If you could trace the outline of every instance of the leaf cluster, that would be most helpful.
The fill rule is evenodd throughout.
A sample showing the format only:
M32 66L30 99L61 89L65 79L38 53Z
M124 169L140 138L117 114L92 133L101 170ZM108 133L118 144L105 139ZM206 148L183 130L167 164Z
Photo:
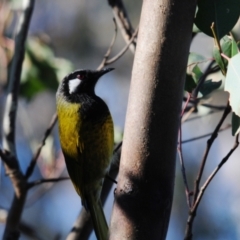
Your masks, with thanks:
M55 92L62 77L73 70L73 67L70 61L62 58L57 58L54 53L50 46L39 38L35 37L30 37L26 45L25 59L22 70L20 90L20 95L28 99L30 99L39 93L43 91L48 90Z
M223 83L224 87L224 90L229 92L229 99L232 110L232 134L235 135L240 132L240 96L239 92L240 86L240 58L239 49L240 43L234 39L231 31L239 19L240 11L240 0L199 0L195 20L195 28L198 32L201 31L214 39L215 44L213 50L213 61L214 65L213 68L221 70L222 74L226 77ZM199 96L199 92L201 93L201 97L204 97L220 87L222 85L222 81L213 81L210 79L205 80L211 71L203 73L198 65L203 62L204 62L204 58L198 54L190 53L189 58L189 66L186 77L185 90L191 94L195 93L195 98ZM205 59L206 63L208 60Z

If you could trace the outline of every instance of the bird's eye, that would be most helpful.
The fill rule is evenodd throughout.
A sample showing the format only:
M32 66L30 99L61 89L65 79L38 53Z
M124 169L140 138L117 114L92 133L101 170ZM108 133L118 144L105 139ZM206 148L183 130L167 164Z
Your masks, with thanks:
M82 80L86 77L85 76L84 74L81 74L77 75L77 78L81 80Z

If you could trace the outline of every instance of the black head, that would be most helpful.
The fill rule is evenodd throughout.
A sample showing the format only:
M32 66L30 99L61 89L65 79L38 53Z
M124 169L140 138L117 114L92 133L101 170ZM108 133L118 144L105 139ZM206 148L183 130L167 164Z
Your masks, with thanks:
M65 97L70 98L72 97L70 96L75 96L85 94L95 94L94 90L97 82L100 77L105 74L115 69L113 68L106 68L108 69L98 70L77 70L71 73L64 78L60 86L58 91L59 91L64 94Z

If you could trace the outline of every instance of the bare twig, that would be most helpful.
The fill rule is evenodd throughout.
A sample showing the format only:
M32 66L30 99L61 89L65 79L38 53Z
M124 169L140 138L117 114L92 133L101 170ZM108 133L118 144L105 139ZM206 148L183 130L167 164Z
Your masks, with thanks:
M186 119L184 122L185 124L187 122L196 120L202 118L206 117L213 114L221 112L223 110L212 111L214 110L210 111L206 114L202 115L198 115L194 117Z
M28 189L29 189L43 183L56 182L67 180L69 180L69 177L58 177L60 178L56 178L42 179L31 182L28 183Z
M47 138L50 134L57 121L57 114L55 113L52 118L49 126L46 130L43 138L40 145L39 146L35 154L32 159L28 168L25 175L26 179L27 179L31 176L33 172L38 158L44 145L45 145L45 142Z
M81 239L82 240L88 240L91 233L93 228L92 226L92 222L91 218L90 213L85 210L85 208L82 208L71 230L66 239L67 240L77 240Z
M239 145L239 134L237 134L235 138L235 142L233 147L232 148L228 153L222 160L210 175L201 188L201 189L193 206L189 214L188 220L187 221L187 225L185 235L185 240L191 240L192 238L192 228L193 222L195 218L198 207L203 196L205 191L210 183L213 179L214 177L220 169L226 162Z
M117 26L115 18L113 18L114 26L115 26L115 30L114 35L107 51L101 63L97 69L97 70L101 70L102 69L107 65L106 63L109 57L112 50L112 48L116 40L117 34Z
M205 166L205 165L209 152L214 141L217 137L219 131L224 121L230 112L231 108L228 102L226 107L221 118L214 131L211 135L207 142L207 145L200 167L195 183L193 196L193 206L190 211L187 223L185 234L185 240L191 240L192 238L192 228L193 224L196 214L198 205L199 205L201 199L206 188L214 176L223 164L229 157L236 148L237 146L233 148L220 164L216 170L210 176L201 189L200 193L199 191L199 187L201 179ZM234 145L238 145L238 139L237 137L236 139L236 144Z
M109 5L112 7L115 18L120 29L122 33L122 35L126 42L127 42L127 44L132 37L133 32L134 34L134 30L131 23L124 5L122 1L123 0L108 0ZM134 54L136 47L136 38L131 44L130 49Z
M207 133L209 134L205 134L194 138L192 138L185 140L182 141L182 144L188 143L194 141L199 140L201 139L212 135L212 133ZM226 130L230 128L231 126L232 125L228 124L227 125L221 128L220 128L218 132L221 132Z
M179 132L179 142L178 147L177 149L180 161L182 176L183 176L183 180L185 188L185 192L188 206L189 208L191 207L190 194L189 188L187 180L186 172L185 167L184 160L182 152L182 128L180 125Z
M18 239L20 234L18 228L26 197L27 193L27 187L26 180L19 166L19 163L16 155L15 136L15 126L17 109L18 101L18 97L22 65L24 57L25 43L27 35L29 25L33 10L34 4L34 0L25 0L24 3L23 12L20 18L15 42L15 51L11 67L8 89L6 104L4 115L3 124L3 147L5 151L9 152L9 154L13 156L12 161L14 161L14 164L9 165L5 161L5 168L12 182L14 189L14 198L8 214L6 226L4 233L3 239Z
M208 140L207 142L207 146L202 160L201 165L199 170L198 175L195 182L194 193L194 202L196 201L199 191L199 186L203 172L208 155L209 152L214 141L217 137L219 131L224 121L228 115L231 111L231 106L230 108L229 101L222 116L214 131L211 136Z
M182 124L188 120L191 115L195 110L195 107L192 107L186 112L185 113L181 120L181 124Z
M201 103L202 98L201 100L201 98L197 98L195 99L191 99L188 101L194 105L199 105L212 109L221 110L225 110L226 106L224 105L214 105L205 103ZM187 97L183 97L183 101L187 101Z
M180 161L182 174L185 188L185 192L188 206L191 207L190 195L188 183L186 173L184 162L183 154L182 149L182 124L180 124L179 131L179 140L177 149ZM184 106L182 110L181 117L182 118L184 114L186 108L189 102L191 96L192 95L188 94L188 100L186 101Z
M199 80L196 87L193 91L192 95L193 99L196 99L201 88L205 81L207 76L211 73L213 72L211 71L215 72L215 68L212 68L212 67L215 62L215 60L212 60L210 64L209 64L207 68Z
M202 106L213 109L220 110L225 110L226 106L219 106L208 104L202 103L204 104L199 104Z
M25 8L20 20L16 37L15 46L15 52L12 63L11 67L6 104L6 109L4 115L4 122L3 126L4 130L4 149L8 150L12 154L16 154L15 141L15 122L18 102L18 98L20 79L21 75L22 65L24 58L25 43L27 35L29 25L33 9L34 0L27 0Z
M22 220L19 224L19 231L23 234L27 236L32 239L36 240L40 240L42 239L39 235L38 237L38 233L35 228L30 225L27 223L23 221ZM5 224L7 219L8 214L8 210L4 208L0 207L1 214L0 219L0 223Z
M125 54L126 50L127 51L134 40L138 33L138 29L137 27L135 31L132 36L132 37L129 42L130 43L127 43L125 47L115 56L109 60L106 61L106 65L112 64L112 63L116 61Z
M226 162L239 145L239 134L237 134L235 138L235 142L233 147L232 148L228 153L222 160L210 175L201 188L201 189L195 202L193 208L194 212L196 210L206 189L214 177L220 169Z
M124 48L116 55L110 59L108 60L109 55L112 48L112 45L113 41L111 44L102 62L97 69L99 70L105 67L106 66L111 64L115 62L123 56L129 48L129 47L132 43L137 35L138 31L138 28L136 28L136 30L133 34L131 39L130 40L128 44L126 44Z

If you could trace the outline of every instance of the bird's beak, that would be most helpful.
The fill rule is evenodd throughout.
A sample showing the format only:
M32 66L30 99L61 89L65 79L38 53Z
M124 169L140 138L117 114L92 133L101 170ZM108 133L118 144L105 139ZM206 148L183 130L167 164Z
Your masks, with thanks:
M115 69L113 68L107 68L103 69L99 71L96 72L97 77L99 78L105 74Z

